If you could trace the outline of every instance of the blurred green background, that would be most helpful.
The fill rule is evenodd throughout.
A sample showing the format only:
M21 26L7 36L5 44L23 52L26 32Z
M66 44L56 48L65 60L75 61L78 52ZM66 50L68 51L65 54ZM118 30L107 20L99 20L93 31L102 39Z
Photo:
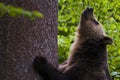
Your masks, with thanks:
M67 58L69 54L69 50L70 46L74 39L74 35L77 27L79 23L80 17L81 12L87 7L92 7L94 8L94 12L97 18L97 20L99 20L103 26L105 31L107 35L113 38L114 42L113 44L108 46L109 57L108 60L110 67L111 74L115 80L120 80L120 0L59 0L58 5L59 10L58 15L58 19L59 27L58 25L59 30L58 37L58 42L59 50L58 48L59 58L59 63L63 62Z

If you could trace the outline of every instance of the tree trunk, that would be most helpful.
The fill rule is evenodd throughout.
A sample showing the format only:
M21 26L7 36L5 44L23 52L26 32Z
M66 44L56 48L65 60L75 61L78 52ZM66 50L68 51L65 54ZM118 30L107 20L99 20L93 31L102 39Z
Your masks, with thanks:
M20 17L12 18L6 15L1 18L0 19L0 80L41 80L41 77L38 76L34 70L32 65L33 61L33 60L36 56L37 55L41 55L45 56L48 61L56 67L57 67L57 60L58 62L57 53L57 0L0 0L0 2L4 2L5 4L9 4L14 6L21 7L27 10L34 11L32 10L37 10L41 12L44 16L45 17L41 19L37 19L33 21L28 20L23 17Z

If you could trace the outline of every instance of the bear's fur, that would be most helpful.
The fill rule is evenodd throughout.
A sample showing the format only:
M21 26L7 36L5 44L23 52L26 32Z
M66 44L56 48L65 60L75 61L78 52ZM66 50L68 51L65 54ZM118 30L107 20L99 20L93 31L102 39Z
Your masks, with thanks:
M79 25L76 33L76 37L74 42L71 47L70 51L70 55L68 59L64 63L59 66L58 70L53 67L48 63L47 62L44 58L40 56L36 58L35 57L34 63L34 67L37 72L43 76L44 80L111 80L110 74L108 69L107 56L108 55L107 50L107 44L111 44L112 43L112 39L109 37L107 37L103 29L101 24L96 20L94 15L93 12L93 8L87 8L82 12L81 17L80 23Z

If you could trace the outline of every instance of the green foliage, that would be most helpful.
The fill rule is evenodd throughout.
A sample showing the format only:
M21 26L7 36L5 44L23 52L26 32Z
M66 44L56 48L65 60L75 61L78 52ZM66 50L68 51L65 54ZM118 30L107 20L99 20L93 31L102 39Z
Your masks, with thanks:
M74 38L74 34L79 23L81 11L85 9L85 7L89 6L94 8L94 12L98 20L103 24L105 31L108 36L112 37L114 41L113 45L108 46L108 50L109 54L108 53L109 58L108 58L109 60L111 75L117 78L114 79L116 80L120 80L120 39L120 20L120 0L87 0L59 0L59 12L58 16L59 26L58 25L59 31L58 35L59 43L58 41L59 51L59 57L60 61L58 62L61 62L65 60L69 54L69 51L70 45L72 42Z
M41 18L44 16L42 14L37 11L31 11L33 12L25 10L24 10L21 8L17 8L10 5L5 5L2 3L0 3L0 17L1 17L7 14L8 15L12 17L21 16L23 16L32 20L36 18Z

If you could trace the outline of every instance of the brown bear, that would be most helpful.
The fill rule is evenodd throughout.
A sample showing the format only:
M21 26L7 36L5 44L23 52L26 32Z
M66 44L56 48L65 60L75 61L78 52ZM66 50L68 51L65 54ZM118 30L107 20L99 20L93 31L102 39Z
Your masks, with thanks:
M101 24L97 21L93 13L93 8L87 8L82 12L81 17L80 23L79 25L76 33L76 37L74 42L71 47L70 51L70 55L68 59L62 64L60 65L58 69L56 69L51 65L48 63L46 59L41 56L35 58L34 61L34 67L37 72L41 75L42 75L44 80L112 80L110 76L109 70L108 68L107 55L108 57L107 48L107 44L111 44L113 42L111 38L107 36L106 35L103 29Z

